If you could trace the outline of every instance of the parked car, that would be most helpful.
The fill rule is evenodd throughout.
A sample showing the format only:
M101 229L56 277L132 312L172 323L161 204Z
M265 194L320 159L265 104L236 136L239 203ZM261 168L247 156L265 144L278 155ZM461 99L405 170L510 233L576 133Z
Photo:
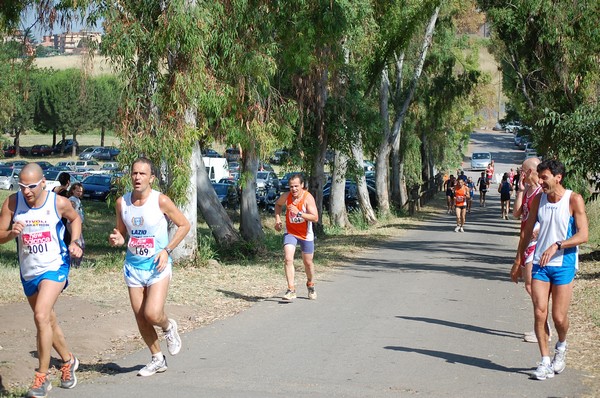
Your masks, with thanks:
M42 170L46 170L54 166L52 163L45 161L36 161L35 163L39 165L42 169Z
M51 146L47 145L33 145L30 152L31 156L51 156L53 151Z
M241 151L237 148L227 148L225 152L224 156L228 162L231 161L239 161L241 158Z
M75 146L77 152L79 146L78 142L73 140L74 139L67 139L65 140L64 141L64 153L71 153L73 146ZM63 140L60 140L53 148L53 153L58 154L56 153L61 153L62 148L63 144Z
M273 187L278 193L280 189L280 182L275 172L271 171L258 171L256 179L257 189L264 189L269 187Z
M289 157L289 153L287 151L283 150L278 150L274 152L274 153L270 158L270 162L277 165L286 162Z
M239 173L240 169L240 163L238 162L232 161L234 162L228 162L229 168L230 173Z
M46 180L46 187L45 189L50 191L54 188L58 186L60 186L59 178L61 174L65 173L69 174L68 172L64 171L48 170L44 171L44 177ZM74 183L73 178L71 178L71 183Z
M110 146L112 147L102 147L98 153L92 154L92 157L96 159L97 160L106 160L111 161L115 159L120 153L120 149Z
M19 179L18 176L19 169L12 168L6 167L0 167L0 189L8 190L12 190L17 188Z
M84 189L83 198L88 199L98 200L105 201L109 194L116 192L116 187L114 184L114 178L109 175L91 175L85 178L82 183Z
M7 157L12 157L16 156L16 148L13 144L4 148L4 156ZM27 148L20 146L19 149L19 155L21 156L25 156L29 155L29 151Z
M348 211L352 211L356 210L360 208L358 196L358 186L354 181L350 180L346 180L345 187L345 204ZM331 183L329 182L324 186L323 193L323 208L329 210L329 206L331 193ZM372 207L377 209L377 194L375 189L369 184L367 184L367 188L369 195L369 199Z
M70 169L70 170L74 170L76 161L60 161L55 164L55 167L66 167Z
M289 172L284 175L280 180L280 191L289 191L289 180L293 175L298 174L302 174L304 177L304 173L297 171L295 172Z
M76 162L74 168L76 169L73 171L82 172L100 169L100 165L97 161L93 160L80 160Z
M93 159L95 154L99 153L101 151L102 147L88 147L80 153L79 158L81 160L89 160Z
M201 152L203 157L210 157L217 158L222 157L218 152L211 148L203 148Z
M20 160L16 161L13 161L5 162L5 167L13 168L17 168L22 169L25 165L29 163L28 161Z
M237 209L239 204L239 198L237 190L235 185L223 183L213 183L212 185L215 190L216 194L224 208Z
M471 171L482 170L486 170L487 166L491 163L492 157L490 152L473 152L470 158L471 160Z
M68 172L72 171L69 167L63 166L51 166L53 167L49 167L46 171L49 171Z

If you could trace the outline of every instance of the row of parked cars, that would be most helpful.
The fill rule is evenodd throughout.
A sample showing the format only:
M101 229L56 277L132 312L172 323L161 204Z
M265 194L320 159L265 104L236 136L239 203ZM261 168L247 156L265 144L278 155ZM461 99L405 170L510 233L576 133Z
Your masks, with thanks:
M116 162L108 162L101 165L94 161L62 161L53 166L50 162L41 161L36 162L42 167L46 183L46 189L51 190L55 187L60 185L59 181L61 174L68 173L70 176L71 183L81 182L84 189L83 199L102 200L106 200L109 194L116 191L115 183L117 178L123 177L123 172ZM22 168L29 162L25 161L0 162L0 189L11 190L15 190L18 188L19 174Z
M79 159L84 160L97 160L112 161L119 155L120 151L118 148L111 146L92 146L94 147L89 147L80 153ZM54 146L42 144L33 145L31 148L21 147L19 149L19 155L23 156L42 157L55 155L61 153L63 150L63 141L61 140ZM71 139L66 139L64 142L64 153L70 154L74 146L78 152L79 146L78 142ZM3 147L4 157L8 158L16 156L16 147L13 145Z

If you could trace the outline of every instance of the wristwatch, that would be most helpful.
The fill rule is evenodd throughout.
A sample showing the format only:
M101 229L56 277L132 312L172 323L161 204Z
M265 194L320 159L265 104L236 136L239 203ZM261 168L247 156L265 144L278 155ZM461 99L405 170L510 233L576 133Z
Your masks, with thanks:
M71 242L74 243L80 248L83 248L83 243L80 239L76 239Z
M164 249L167 253L168 255L172 255L171 254L173 250L174 249L171 249L167 247L164 248Z
M555 242L559 251L560 250L562 249L562 243L564 242L560 241L556 241L558 242Z
M297 217L302 217L302 215L303 213L299 211L297 214Z

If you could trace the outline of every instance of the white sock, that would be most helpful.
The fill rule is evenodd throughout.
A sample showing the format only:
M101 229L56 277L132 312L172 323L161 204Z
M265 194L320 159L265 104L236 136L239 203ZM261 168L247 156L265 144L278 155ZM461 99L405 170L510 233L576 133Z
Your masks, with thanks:
M565 350L567 345L566 340L564 342L558 341L558 343L556 345L556 349L561 350L559 351L563 351Z
M548 366L551 364L551 361L549 356L543 356L541 361L543 365Z
M165 356L161 353L163 352L159 352L157 353L152 355L152 357L162 361L164 357Z

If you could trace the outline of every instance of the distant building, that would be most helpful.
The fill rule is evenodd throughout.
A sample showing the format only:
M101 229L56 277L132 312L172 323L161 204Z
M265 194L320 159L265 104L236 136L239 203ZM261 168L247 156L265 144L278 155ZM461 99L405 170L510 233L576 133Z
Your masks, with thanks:
M61 53L68 54L78 54L86 52L89 50L89 43L96 43L97 46L101 43L102 35L100 32L81 31L79 32L68 32L57 35L54 35L55 48Z

